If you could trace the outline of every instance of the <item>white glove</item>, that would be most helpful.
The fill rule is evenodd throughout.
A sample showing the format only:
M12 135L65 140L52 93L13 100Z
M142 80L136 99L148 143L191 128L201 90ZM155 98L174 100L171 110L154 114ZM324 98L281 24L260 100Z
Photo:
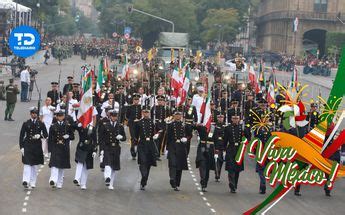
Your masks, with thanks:
M82 127L82 123L78 123L78 127Z
M156 133L153 137L154 140L157 140L159 136L158 132L157 135Z
M104 151L103 149L100 153L100 155L104 155Z
M37 140L41 138L41 135L39 134L37 134L33 136L34 137L32 138Z
M93 158L95 158L97 154L96 152L93 152L92 155Z
M218 159L218 154L215 154L214 157L214 159Z
M22 148L20 149L22 156L24 156L24 148Z
M49 106L49 110L51 111L55 111L57 109L53 106Z
M62 101L59 99L58 98L57 103L60 103Z
M188 138L185 137L181 138L181 142L184 143L188 142L187 141L187 139Z
M68 134L64 134L66 135L63 135L63 137L65 140L69 138L70 136Z
M119 135L116 136L116 139L120 141L121 140L123 139L123 136L119 134Z

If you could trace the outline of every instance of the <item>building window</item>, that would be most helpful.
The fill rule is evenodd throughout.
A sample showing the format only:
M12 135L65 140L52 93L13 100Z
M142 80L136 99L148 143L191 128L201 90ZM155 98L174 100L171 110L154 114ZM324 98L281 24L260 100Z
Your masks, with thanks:
M327 11L328 0L314 0L314 11L317 12L322 12L326 13Z

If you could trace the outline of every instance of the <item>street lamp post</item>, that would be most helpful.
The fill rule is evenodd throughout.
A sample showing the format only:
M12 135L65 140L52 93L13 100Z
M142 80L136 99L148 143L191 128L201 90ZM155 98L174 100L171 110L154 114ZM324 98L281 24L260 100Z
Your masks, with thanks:
M171 21L163 18L161 17L156 16L140 10L136 9L131 5L128 8L128 12L131 13L134 11L148 16L158 19L171 24L172 26L172 32L175 32L175 26L174 22Z

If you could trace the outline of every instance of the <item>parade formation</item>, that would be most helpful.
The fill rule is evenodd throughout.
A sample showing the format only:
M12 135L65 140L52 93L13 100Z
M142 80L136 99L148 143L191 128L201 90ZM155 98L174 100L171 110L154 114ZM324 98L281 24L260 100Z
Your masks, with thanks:
M0 185L0 214L111 214L248 214L343 214L345 163L345 107L344 99L345 61L344 4L334 0L307 0L303 1L269 0L228 1L214 0L147 0L133 1L111 0L40 0L36 1L4 0L0 2L0 143Z

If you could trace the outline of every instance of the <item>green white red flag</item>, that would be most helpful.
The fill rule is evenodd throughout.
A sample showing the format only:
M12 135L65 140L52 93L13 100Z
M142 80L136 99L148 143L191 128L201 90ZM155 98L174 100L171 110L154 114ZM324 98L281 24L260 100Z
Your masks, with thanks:
M93 111L93 107L92 92L93 94L92 85L92 81L94 77L94 71L89 68L87 68L89 69L84 71L83 84L82 83L83 88L83 92L84 92L81 98L80 105L78 113L78 117L77 117L83 128L86 128L88 124L92 123Z

